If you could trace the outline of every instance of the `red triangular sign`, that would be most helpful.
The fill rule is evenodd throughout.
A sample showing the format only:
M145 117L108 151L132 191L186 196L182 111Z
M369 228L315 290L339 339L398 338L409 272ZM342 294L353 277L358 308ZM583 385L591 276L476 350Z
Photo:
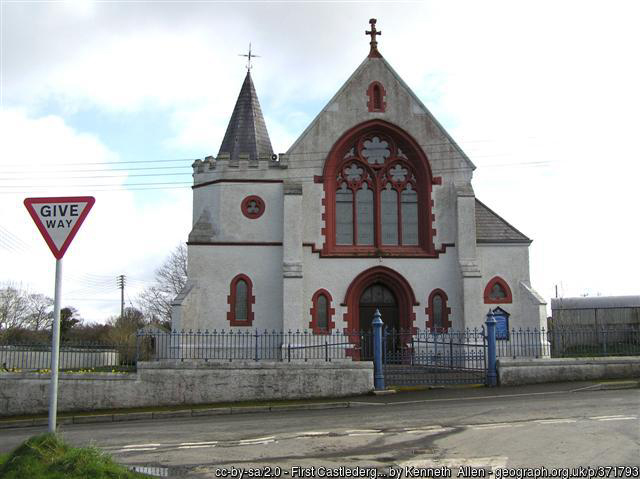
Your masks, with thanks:
M53 254L58 259L62 258L87 215L96 201L94 197L86 196L84 197L64 197L30 198L24 199L24 204Z

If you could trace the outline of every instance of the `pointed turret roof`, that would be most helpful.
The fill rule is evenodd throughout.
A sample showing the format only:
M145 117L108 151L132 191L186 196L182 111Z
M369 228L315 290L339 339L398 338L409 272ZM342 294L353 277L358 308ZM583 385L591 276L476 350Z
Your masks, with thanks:
M272 147L253 82L249 69L242 86L234 109L218 154L225 153L230 154L231 159L238 159L240 154L249 154L250 160L256 160L263 157L270 157L273 153Z

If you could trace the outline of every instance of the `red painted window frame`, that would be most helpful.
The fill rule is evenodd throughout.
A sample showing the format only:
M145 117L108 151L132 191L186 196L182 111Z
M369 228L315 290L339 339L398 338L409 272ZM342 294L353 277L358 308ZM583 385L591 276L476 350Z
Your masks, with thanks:
M241 209L244 216L250 219L256 219L262 216L266 208L264 200L260 197L256 195L251 195L244 198L241 204ZM248 210L249 203L254 200L258 205L259 209L259 213L250 213Z
M381 83L377 81L373 81L368 87L367 92L368 99L367 106L369 112L385 112L387 104L385 99L386 97L386 91ZM377 88L379 95L379 105L376 105L376 101L375 94Z
M432 188L434 184L440 184L441 178L433 177L427 156L417 142L404 130L384 120L370 120L354 127L346 132L333 146L325 163L323 174L321 180L324 186L325 226L322 230L325 241L320 256L343 257L374 257L387 256L410 257L437 257L438 253L433 245L436 231L433 227L434 218L433 211ZM352 160L344 160L345 153L355 142L365 136L378 134L392 138L408 157L413 159L410 163L416 178L418 201L418 245L382 245L381 234L380 203L380 187L374 188L374 245L336 245L336 204L337 176L345 164ZM354 222L358 221L354 216Z
M448 297L442 289L437 288L430 293L425 310L427 316L426 327L434 332L442 333L447 332L452 325L449 316L451 313L451 309L448 305ZM439 295L441 297L443 310L442 313L443 322L442 320L443 327L437 329L434 324L434 309L433 304L434 298Z
M255 304L255 297L253 294L253 285L251 279L245 274L237 274L231 281L230 286L230 293L227 298L227 302L230 306L230 311L227 312L227 320L229 321L229 325L233 327L238 326L240 327L245 326L252 326L254 318L254 314L252 305ZM236 320L235 316L236 296L236 285L239 280L244 280L247 285L247 320Z
M495 276L488 282L484 290L484 304L508 304L513 302L511 289L505 280L499 276ZM493 287L496 283L500 285L504 290L506 294L505 298L495 299L491 298L490 294Z
M335 312L335 308L332 307L332 302L333 300L331 294L325 289L318 289L312 297L312 308L310 309L311 319L309 326L315 334L329 334L335 327L335 323L333 319ZM319 328L316 316L317 308L317 300L322 294L327 300L327 305L328 317L327 328Z

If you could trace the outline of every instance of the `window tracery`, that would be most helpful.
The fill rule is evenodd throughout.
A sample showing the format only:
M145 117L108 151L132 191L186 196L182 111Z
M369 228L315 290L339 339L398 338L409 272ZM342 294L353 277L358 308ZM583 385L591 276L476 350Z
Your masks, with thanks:
M431 214L421 216L420 204L424 203L424 210L429 209L430 174L419 161L401 150L398 139L384 131L372 131L355 138L343 148L346 154L340 154L341 160L336 168L335 184L329 186L334 193L335 202L331 213L335 235L329 242L338 249L353 248L361 252L372 251L376 253L396 250L423 252L428 249L430 229L425 228L430 223ZM421 238L421 223L424 231ZM404 151L412 151L407 146Z
M484 300L485 304L504 304L512 302L512 293L506 281L498 276L494 276L487 284L484 291Z

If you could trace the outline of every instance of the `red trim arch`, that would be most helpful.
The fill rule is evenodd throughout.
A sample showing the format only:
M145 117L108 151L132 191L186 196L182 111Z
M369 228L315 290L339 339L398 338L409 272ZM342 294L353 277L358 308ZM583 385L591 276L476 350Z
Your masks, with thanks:
M367 90L368 102L367 101L368 112L386 112L386 103L385 99L386 95L386 91L381 83L377 81L373 81L369 86Z
M323 182L325 195L323 202L326 211L323 216L326 225L322 230L324 241L321 256L342 257L379 257L383 256L422 257L438 257L434 244L435 230L432 225L434 221L432 195L432 186L438 182L433 176L427 156L416 140L398 126L383 120L376 119L362 123L350 129L333 145L325 163L322 177L316 180ZM390 137L410 160L408 162L414 171L418 197L418 245L382 245L380 229L376 228L374 245L336 245L336 201L337 177L345 163L353 159L345 159L345 153L363 136L376 133ZM375 212L376 224L379 224L379 212L376 207ZM373 201L379 204L379 199Z
M424 309L427 316L426 327L432 331L441 332L447 332L452 325L449 316L451 313L451 309L448 305L448 297L442 289L437 288L431 292L428 298L427 307ZM434 316L433 299L438 295L441 297L443 306L443 313L442 320L443 328L436 328L434 324Z
M410 285L402 275L395 271L387 267L381 266L377 266L362 272L354 278L347 290L342 306L346 306L347 309L343 316L346 326L344 330L345 333L355 332L360 330L359 318L359 308L360 298L365 289L372 284L378 282L382 283L394 292L398 305L398 312L400 320L400 330L416 332L416 328L414 327L415 317L413 310L413 306L419 305L416 299L413 291Z
M231 280L230 287L230 293L227 298L227 302L230 306L230 309L227 313L227 319L229 322L230 326L251 326L254 319L254 314L252 305L255 304L255 297L253 294L253 287L251 279L246 274L238 274ZM244 280L247 285L247 320L238 320L235 318L236 292L236 285L239 280Z
M335 326L333 319L335 312L335 308L332 307L332 302L333 300L331 294L325 289L319 289L314 294L312 298L312 308L310 309L311 319L309 326L315 334L329 334ZM327 302L328 320L326 329L319 327L316 320L317 302L320 295L326 296Z
M484 290L484 304L505 304L512 303L512 293L506 281L499 276L495 276L488 282ZM492 289L496 283L502 287L506 294L505 298L495 299L491 298L490 295Z

